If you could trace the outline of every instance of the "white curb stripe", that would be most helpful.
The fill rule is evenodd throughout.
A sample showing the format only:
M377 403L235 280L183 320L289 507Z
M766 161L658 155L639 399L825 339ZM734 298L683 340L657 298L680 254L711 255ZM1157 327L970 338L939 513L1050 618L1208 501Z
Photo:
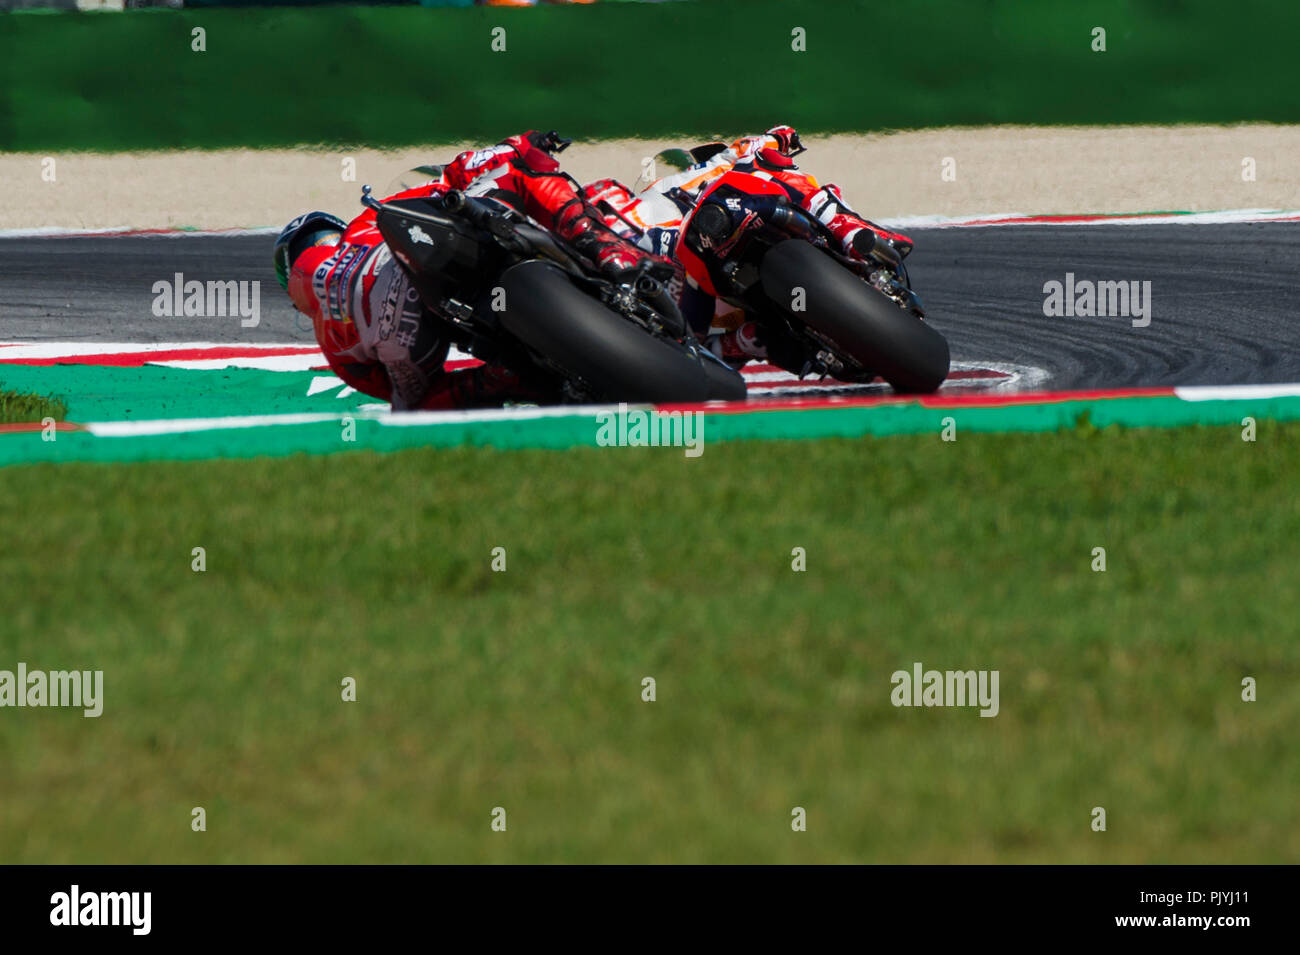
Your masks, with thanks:
M1142 225L1165 224L1200 225L1242 223L1300 219L1300 211L1252 209L1240 209L1204 212L1160 214L1043 213L997 213L951 217L935 215L927 215L877 219L878 224L894 230L965 227L1043 226ZM1091 221L1042 221L1042 216L1099 217Z
M1261 400L1273 398L1300 396L1300 382L1268 385L1196 386L1179 386L1174 388L1175 396L1186 401L1243 400Z

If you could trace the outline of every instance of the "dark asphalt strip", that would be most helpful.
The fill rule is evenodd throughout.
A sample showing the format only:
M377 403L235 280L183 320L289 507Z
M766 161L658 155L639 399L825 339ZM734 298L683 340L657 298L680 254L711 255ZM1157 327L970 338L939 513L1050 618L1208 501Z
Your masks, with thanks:
M917 248L908 260L913 284L925 303L930 320L949 338L954 360L1016 363L1044 368L1052 376L1041 386L1053 389L1300 381L1300 223L1260 223L1220 225L1074 225L931 229L911 230ZM311 341L310 325L291 308L270 271L270 236L0 238L0 341L263 342ZM153 316L154 282L174 282L178 272L187 280L260 281L260 324L243 328L238 318L170 318ZM1044 315L1045 283L1067 281L1067 272L1080 281L1150 282L1150 325L1137 328L1125 317L1049 317Z

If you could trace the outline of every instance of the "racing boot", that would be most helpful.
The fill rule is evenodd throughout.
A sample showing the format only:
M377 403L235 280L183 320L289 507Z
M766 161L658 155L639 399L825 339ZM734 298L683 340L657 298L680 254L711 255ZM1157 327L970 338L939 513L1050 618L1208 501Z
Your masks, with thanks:
M710 351L729 365L737 369L752 360L766 361L768 357L767 349L760 336L758 327L754 321L747 321L732 329L724 331L711 337L708 343Z
M579 253L590 260L606 276L616 281L623 280L645 265L648 275L666 284L674 278L676 270L670 261L641 249L620 237L601 221L599 213L580 198L574 198L555 215L556 233L572 244Z
M750 361L766 362L799 377L817 372L806 344L775 326L761 327L753 321L746 321L734 328L710 337L708 344L711 351L734 368L738 369Z
M841 213L833 216L826 225L828 229L840 242L845 255L864 261L873 250L882 259L894 265L905 257L913 247L912 240L904 235L887 230L867 221L851 215Z

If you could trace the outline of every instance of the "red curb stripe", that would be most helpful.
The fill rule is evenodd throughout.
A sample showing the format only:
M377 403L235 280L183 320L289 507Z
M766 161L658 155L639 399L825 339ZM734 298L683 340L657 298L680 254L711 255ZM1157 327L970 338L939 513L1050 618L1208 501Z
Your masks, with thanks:
M168 361L225 360L240 358L285 357L320 354L319 347L303 345L268 348L257 348L249 346L224 346L213 348L204 348L56 356L33 358L4 358L0 352L0 364L9 364L48 367L58 365L90 365L116 367L135 367ZM479 359L467 358L448 361L445 366L446 370L454 370L483 364ZM329 370L328 363L313 365L310 370ZM0 346L13 348L18 342Z
M31 235L23 238L57 239L74 238L109 238L145 236L160 236L175 237L192 236L199 237L211 235L242 234L255 231L253 227L230 227L215 229L181 229L159 228L126 229L105 231L59 232Z
M1174 387L1147 387L1141 388L1085 390L1075 391L1017 392L998 394L944 395L932 395L920 397L919 402L923 407L989 406L1027 405L1139 397L1175 397Z
M963 227L991 225L1024 224L1084 224L1155 218L1176 218L1192 214L1188 212L1152 212L1117 214L1045 214L1018 216L1006 216L981 219L965 220L955 224Z
M42 431L45 427L39 422L22 422L20 423L0 424L0 434L23 433ZM69 432L84 431L85 429L82 425L65 421L55 423L54 428L56 432Z
M165 361L215 360L237 358L280 357L317 354L320 350L314 346L290 346L274 348L234 347L215 349L174 349L170 350L91 354L9 359L0 356L0 363L37 366L72 365L88 365L134 367Z
M755 375L780 373L786 378L749 382L757 387L781 387L790 384L797 384L802 387L817 387L840 388L853 385L883 383L884 379L877 377L871 382L844 382L830 378L824 380L807 378L801 379L793 374L778 367L769 365L745 365L740 372L748 379ZM986 380L1009 379L1011 374L991 369L964 369L951 371L945 380Z
M759 399L715 405L701 404L664 404L653 406L660 411L705 411L711 414L741 414L754 411L808 410L916 404L933 409L968 407L1003 407L1140 397L1175 397L1173 387L1120 389L1043 392L1016 392L1000 394L942 395L917 396L890 394L885 395L822 397L818 396Z

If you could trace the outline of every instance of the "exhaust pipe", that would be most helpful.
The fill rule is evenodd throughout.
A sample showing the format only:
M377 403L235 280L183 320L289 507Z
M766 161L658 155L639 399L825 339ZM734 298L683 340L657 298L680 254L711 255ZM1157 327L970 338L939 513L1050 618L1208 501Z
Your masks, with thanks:
M881 235L868 228L864 227L854 234L852 241L853 249L864 258L869 256L894 269L898 268L901 263L901 257L898 251Z

